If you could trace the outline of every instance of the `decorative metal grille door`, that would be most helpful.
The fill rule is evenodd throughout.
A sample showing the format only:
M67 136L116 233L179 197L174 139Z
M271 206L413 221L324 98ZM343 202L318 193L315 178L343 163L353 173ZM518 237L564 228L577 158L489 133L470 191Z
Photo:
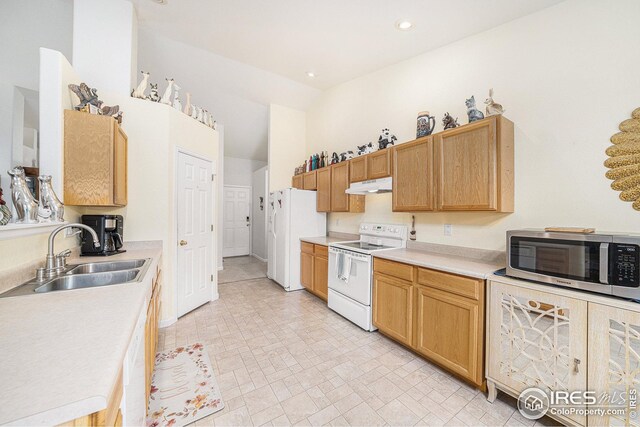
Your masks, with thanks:
M640 390L640 313L599 304L589 303L589 388L596 391L598 396L606 396L606 400L597 405L611 408L624 409L624 413L601 416L589 416L589 425L632 426L640 426L638 394Z
M489 377L505 385L517 393L529 387L538 387L544 390L584 390L586 386L586 376L587 302L492 281L491 286L489 329ZM576 416L571 418L581 424L585 423L584 417Z

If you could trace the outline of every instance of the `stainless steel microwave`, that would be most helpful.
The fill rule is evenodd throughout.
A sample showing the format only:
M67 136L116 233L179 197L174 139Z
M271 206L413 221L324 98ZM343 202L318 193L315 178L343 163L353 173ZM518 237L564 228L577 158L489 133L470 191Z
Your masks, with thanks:
M640 300L640 235L620 234L581 234L533 230L516 230L507 232L507 263L506 274L511 277L519 278L621 297Z

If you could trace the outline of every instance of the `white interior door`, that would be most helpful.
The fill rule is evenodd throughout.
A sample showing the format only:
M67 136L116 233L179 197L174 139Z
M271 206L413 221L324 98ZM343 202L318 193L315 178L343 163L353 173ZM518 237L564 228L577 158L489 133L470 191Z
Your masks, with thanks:
M210 301L211 297L213 259L212 242L212 166L211 162L183 153L178 153L178 162L176 190L178 195L177 235L178 254L177 263L178 317Z
M223 257L250 255L251 251L251 187L237 186L224 186L224 216L223 245Z

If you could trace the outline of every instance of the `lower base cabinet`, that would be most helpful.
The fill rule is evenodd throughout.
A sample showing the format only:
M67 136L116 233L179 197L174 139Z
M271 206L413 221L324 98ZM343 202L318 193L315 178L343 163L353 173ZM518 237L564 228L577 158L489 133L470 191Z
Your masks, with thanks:
M328 296L328 250L327 246L321 245L316 245L306 242L301 242L301 261L300 280L302 285L306 290L327 302Z
M381 259L374 257L373 322L379 331L481 389L485 387L484 376L484 281Z
M160 299L161 285L161 271L160 269L161 261L159 261L155 276L152 280L152 295L149 302L147 310L147 317L145 325L145 388L146 392L145 401L148 409L148 404L155 359L155 354L157 349L159 325L159 317L161 305ZM104 410L81 417L62 424L59 426L72 427L98 427L109 426L118 427L122 426L122 418L121 405L123 394L123 373L121 369L115 386L108 400L108 406Z

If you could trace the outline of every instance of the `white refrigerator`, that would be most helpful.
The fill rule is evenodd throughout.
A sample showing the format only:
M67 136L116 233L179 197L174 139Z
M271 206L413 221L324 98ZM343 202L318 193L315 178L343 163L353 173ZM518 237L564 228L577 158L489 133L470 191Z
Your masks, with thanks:
M279 284L287 291L299 290L303 288L300 282L300 252L301 248L300 237L317 237L326 235L326 214L316 212L316 192L289 188L269 193L268 207L269 211L268 230L268 267L267 276Z

